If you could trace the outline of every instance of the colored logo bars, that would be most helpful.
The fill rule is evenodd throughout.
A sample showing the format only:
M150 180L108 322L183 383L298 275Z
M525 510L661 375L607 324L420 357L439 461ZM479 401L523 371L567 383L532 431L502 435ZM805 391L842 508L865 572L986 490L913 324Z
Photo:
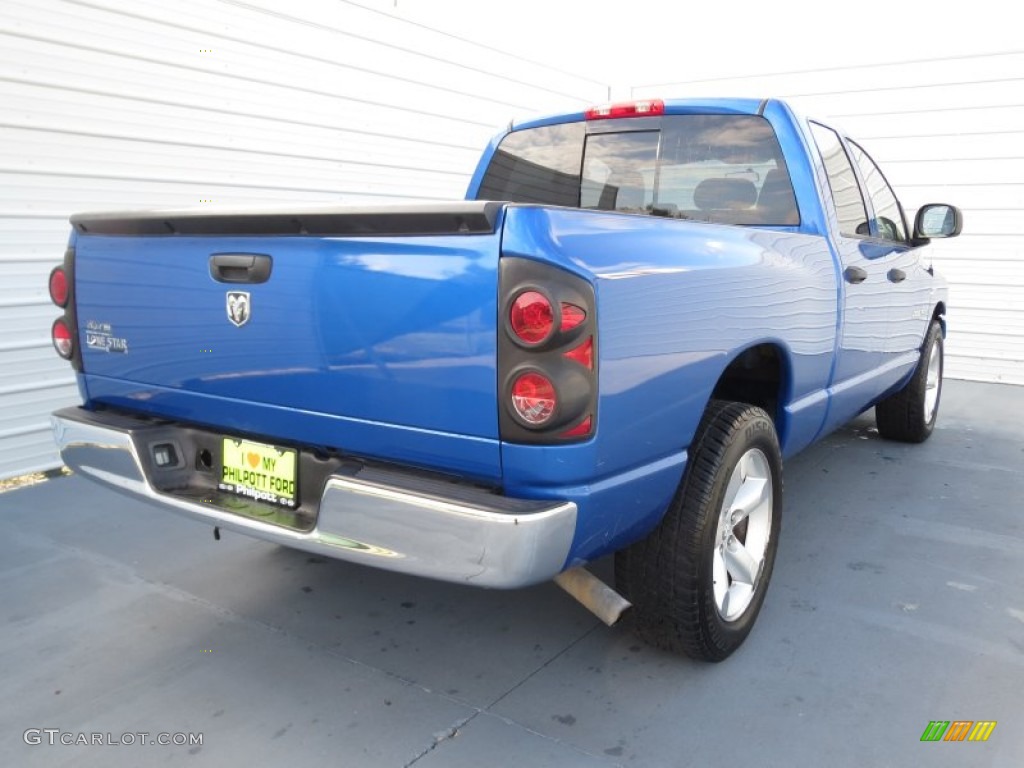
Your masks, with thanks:
M921 737L920 741L988 741L998 721L930 721Z

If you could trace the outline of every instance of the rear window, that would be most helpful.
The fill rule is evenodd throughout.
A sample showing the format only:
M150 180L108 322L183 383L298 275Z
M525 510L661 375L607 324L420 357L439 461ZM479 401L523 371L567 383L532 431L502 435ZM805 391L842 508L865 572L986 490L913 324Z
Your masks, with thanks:
M737 115L680 115L661 118L656 129L586 133L586 123L574 123L528 129L509 134L500 144L481 183L477 198L598 209L733 224L762 225L797 225L799 218L791 180L772 126L761 116ZM637 121L639 128L652 122Z

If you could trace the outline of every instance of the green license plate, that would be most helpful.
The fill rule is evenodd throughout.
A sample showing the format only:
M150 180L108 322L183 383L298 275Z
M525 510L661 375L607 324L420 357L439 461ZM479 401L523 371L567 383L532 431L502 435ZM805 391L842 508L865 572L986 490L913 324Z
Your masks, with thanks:
M222 475L219 485L219 489L262 502L293 508L297 506L297 485L296 478L297 452L292 449L286 449L252 441L224 438L222 449Z

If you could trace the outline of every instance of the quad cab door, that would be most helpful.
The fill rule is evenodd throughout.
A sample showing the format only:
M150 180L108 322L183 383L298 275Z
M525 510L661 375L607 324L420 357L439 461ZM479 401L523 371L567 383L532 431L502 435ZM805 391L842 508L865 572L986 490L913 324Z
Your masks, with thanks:
M903 208L879 167L859 144L848 139L847 144L861 177L862 185L871 213L870 227L874 244L882 255L888 287L889 329L887 344L887 355L896 366L900 378L917 364L922 343L932 316L930 267L923 259L925 246L914 246L911 241L911 231Z
M911 250L902 209L878 168L858 146L844 142L835 131L819 123L811 123L812 133L822 157L834 206L835 218L830 220L836 252L841 266L841 310L835 367L830 388L832 396L826 431L846 422L900 381L908 369L908 350L920 344L923 332L913 335L909 321L904 323L903 313L917 313L909 308L913 302L897 292L911 290L923 281L910 279L919 268L916 251ZM894 340L896 327L901 338Z

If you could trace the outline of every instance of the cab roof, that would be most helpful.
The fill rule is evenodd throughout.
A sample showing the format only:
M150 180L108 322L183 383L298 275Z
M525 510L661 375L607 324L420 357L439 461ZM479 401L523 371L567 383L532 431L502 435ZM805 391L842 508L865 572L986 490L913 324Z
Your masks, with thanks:
M743 114L754 115L762 113L768 101L766 98L691 98L687 99L662 99L664 106L664 114ZM512 121L509 127L511 131L562 123L584 121L587 117L587 110L550 115L519 121ZM616 105L652 101L652 99L635 99L623 102L616 102ZM639 115L630 119L642 119L645 115Z

